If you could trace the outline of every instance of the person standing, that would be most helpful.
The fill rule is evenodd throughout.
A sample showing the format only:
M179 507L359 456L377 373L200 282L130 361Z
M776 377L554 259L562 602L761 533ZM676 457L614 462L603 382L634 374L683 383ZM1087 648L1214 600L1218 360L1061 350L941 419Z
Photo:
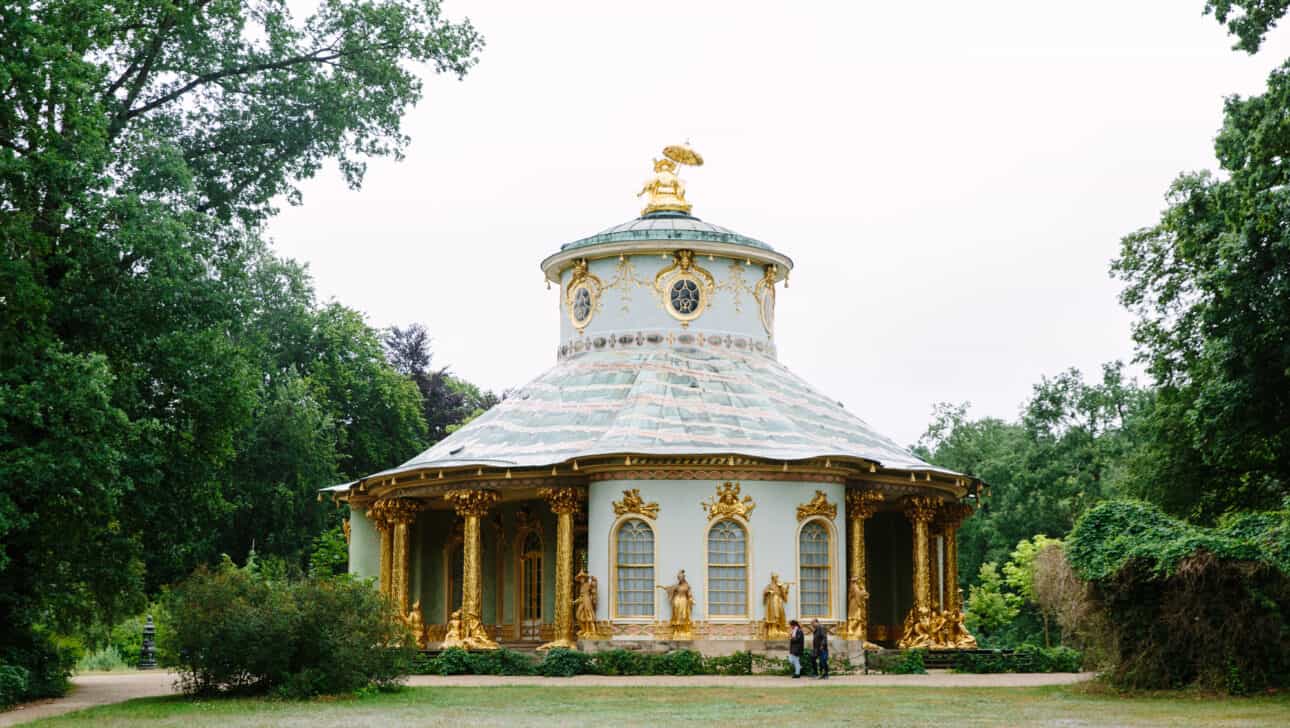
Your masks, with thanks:
M827 679L829 655L828 648L828 636L827 629L819 623L818 619L812 620L813 638L813 655L815 660L817 672L817 679Z
M804 634L800 624L796 619L789 622L790 628L789 651L789 661L794 671L793 678L798 679L801 675L801 659L804 649Z

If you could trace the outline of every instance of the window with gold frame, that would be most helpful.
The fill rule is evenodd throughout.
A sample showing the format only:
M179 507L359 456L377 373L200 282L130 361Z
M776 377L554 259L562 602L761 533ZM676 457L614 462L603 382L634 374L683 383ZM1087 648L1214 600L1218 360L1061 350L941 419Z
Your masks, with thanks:
M748 563L747 532L742 525L730 518L714 523L708 531L708 576L707 580L708 600L709 617L739 617L748 615Z
M829 529L817 519L803 525L799 532L799 543L798 548L800 589L799 594L801 618L831 618L831 541Z
M642 519L630 519L622 523L618 528L616 536L616 554L615 615L625 618L653 616L655 599L654 554L654 530Z

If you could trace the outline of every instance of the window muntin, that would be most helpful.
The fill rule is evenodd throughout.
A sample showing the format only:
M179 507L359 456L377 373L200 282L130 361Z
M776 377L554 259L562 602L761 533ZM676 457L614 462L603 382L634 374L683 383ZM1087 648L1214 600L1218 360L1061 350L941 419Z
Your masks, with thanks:
M641 519L632 519L624 522L618 528L616 540L616 614L620 617L644 617L653 616L655 587L654 566L654 531Z
M696 315L700 309L701 299L701 293L697 282L688 278L682 278L675 281L670 287L670 301L673 311L677 314L684 317Z
M827 617L831 616L830 603L830 537L828 529L818 521L812 521L805 524L799 532L799 545L800 615L804 618Z
M717 522L708 531L708 610L710 616L747 616L747 534L744 528L734 520L727 519Z

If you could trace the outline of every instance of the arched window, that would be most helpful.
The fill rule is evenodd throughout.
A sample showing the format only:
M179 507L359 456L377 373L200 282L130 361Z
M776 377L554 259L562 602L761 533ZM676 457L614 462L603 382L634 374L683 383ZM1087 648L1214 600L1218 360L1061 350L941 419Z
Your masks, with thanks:
M541 536L536 530L528 532L522 543L520 562L521 581L520 585L521 593L521 626L520 633L521 639L536 640L540 638L540 630L542 619L542 574L543 546Z
M810 521L803 526L799 533L799 546L800 614L802 618L831 617L830 570L830 534L826 526L818 521Z
M654 574L654 532L647 523L637 518L622 522L617 531L616 556L616 615L622 617L653 616L655 583Z
M710 616L747 616L747 537L744 528L736 521L727 519L714 524L708 531L708 608Z

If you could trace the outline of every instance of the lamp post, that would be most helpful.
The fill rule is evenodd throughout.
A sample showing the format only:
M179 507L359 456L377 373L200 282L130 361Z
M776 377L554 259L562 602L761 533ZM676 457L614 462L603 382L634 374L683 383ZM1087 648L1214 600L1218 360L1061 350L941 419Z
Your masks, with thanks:
M148 614L145 624L142 629L142 643L139 662L138 669L142 670L155 669L157 666L156 660L155 637L156 630L152 616Z

